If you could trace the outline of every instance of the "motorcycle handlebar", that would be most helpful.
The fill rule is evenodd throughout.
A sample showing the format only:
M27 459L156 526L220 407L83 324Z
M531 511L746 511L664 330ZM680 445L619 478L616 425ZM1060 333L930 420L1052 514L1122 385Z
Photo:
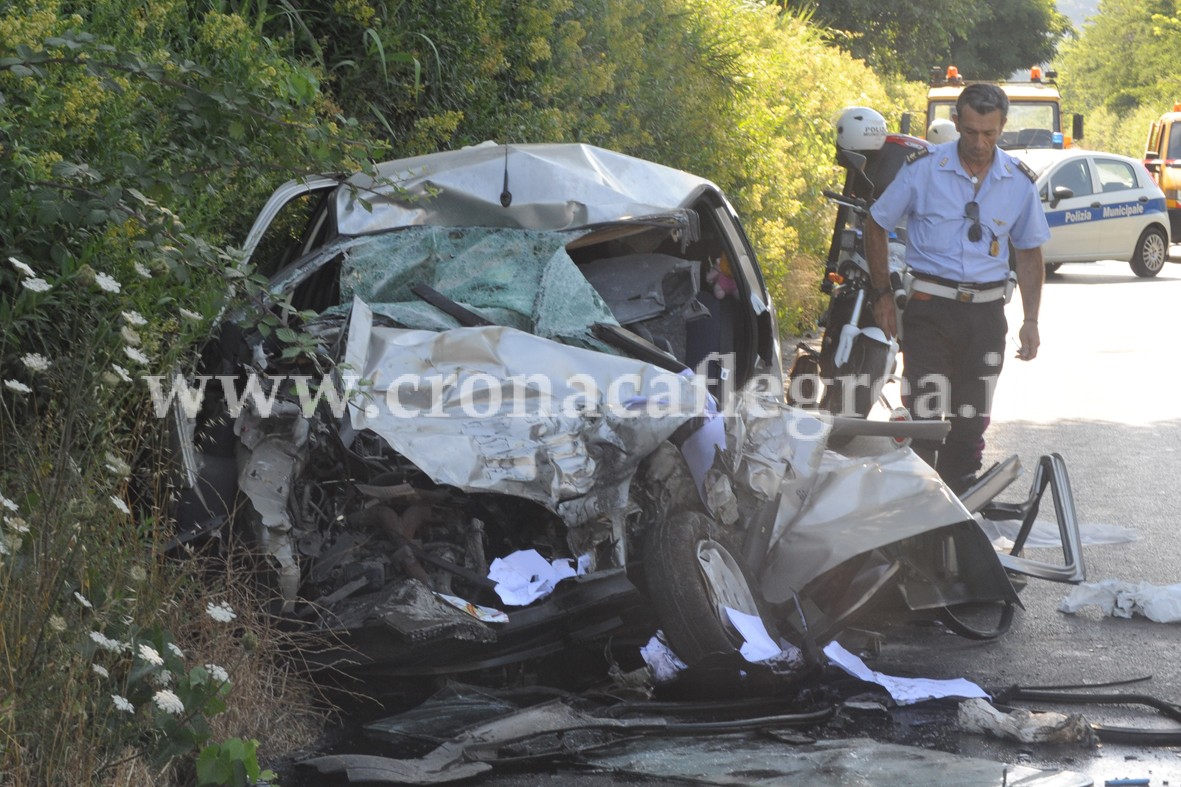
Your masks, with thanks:
M837 203L848 207L859 213L864 214L868 212L868 205L866 200L848 196L826 189L821 191L825 197Z

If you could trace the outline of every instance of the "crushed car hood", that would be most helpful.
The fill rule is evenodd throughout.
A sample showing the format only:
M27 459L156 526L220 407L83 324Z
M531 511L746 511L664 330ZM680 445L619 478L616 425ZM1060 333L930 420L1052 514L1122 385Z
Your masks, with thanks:
M628 483L640 462L688 419L704 411L692 380L640 361L567 346L508 327L495 326L434 332L374 326L370 308L358 298L353 305L345 362L369 383L350 409L352 427L374 431L436 482L473 492L497 492L534 500L561 515L571 525L600 512L625 507ZM671 406L652 415L645 411L658 400ZM419 386L419 382L437 378L438 386Z

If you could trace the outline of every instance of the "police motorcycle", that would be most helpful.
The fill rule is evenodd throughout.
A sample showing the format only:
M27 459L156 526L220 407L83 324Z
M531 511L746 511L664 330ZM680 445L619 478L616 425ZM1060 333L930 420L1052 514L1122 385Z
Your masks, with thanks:
M790 393L793 402L814 402L828 412L865 418L875 403L882 400L882 388L894 371L899 350L898 339L886 336L875 323L870 296L872 288L864 243L864 231L872 202L885 190L910 153L930 147L925 140L905 134L888 134L883 116L867 107L849 107L842 112L836 124L837 163L846 171L842 192L824 190L824 195L838 207L821 289L830 301L817 323L824 329L818 350L801 343L791 374L793 384ZM905 229L891 231L888 246L891 284L899 308L905 301Z

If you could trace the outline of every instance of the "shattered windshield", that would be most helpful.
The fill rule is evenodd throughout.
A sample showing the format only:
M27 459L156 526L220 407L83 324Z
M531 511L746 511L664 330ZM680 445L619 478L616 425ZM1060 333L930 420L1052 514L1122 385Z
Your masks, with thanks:
M414 294L412 286L425 284L495 325L510 327L576 346L602 348L591 336L590 326L597 323L617 324L611 311L564 250L572 237L567 233L500 228L455 228L426 226L360 238L349 246L340 272L342 303L349 303L355 295L377 312L404 327L439 331L460 327L458 320Z

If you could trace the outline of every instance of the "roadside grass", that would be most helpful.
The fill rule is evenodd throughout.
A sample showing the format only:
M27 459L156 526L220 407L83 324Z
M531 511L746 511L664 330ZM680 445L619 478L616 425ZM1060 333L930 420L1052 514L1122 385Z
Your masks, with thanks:
M144 459L165 453L143 449L164 439L160 421L145 418L126 439L118 439L120 414L135 403L129 383L108 386L75 373L72 359L58 358L36 376L34 391L0 402L0 438L5 448L0 564L0 783L17 787L48 784L245 783L232 777L234 754L225 776L203 781L197 779L202 751L234 741L253 742L272 758L314 739L330 712L292 656L316 644L284 632L266 615L267 603L256 595L254 583L224 570L232 563L213 558L165 559L163 547L169 536L162 482L167 469ZM248 746L240 757L240 772L262 774L255 750ZM117 445L141 446L140 457L108 448ZM37 418L19 417L13 406L33 409Z

